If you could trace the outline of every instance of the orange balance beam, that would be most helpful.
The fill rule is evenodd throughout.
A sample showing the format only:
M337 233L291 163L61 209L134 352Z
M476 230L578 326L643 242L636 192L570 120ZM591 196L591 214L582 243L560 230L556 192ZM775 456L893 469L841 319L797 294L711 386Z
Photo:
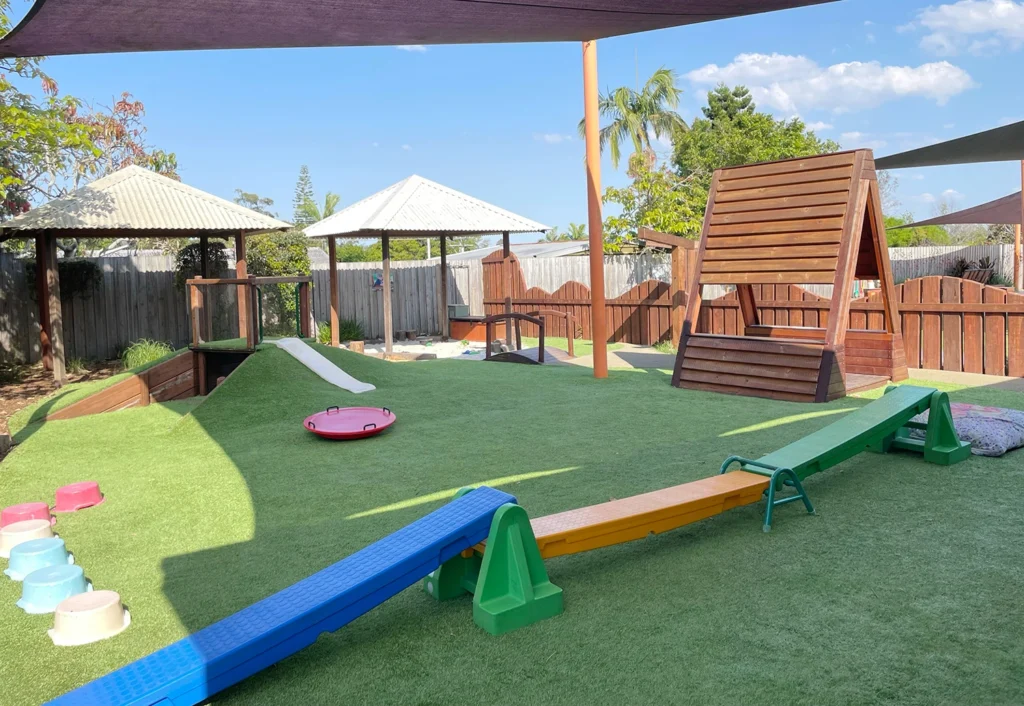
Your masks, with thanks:
M734 471L665 489L534 519L531 523L542 558L549 558L582 552L632 541L674 529L716 515L733 508L758 502L769 485L768 477L743 471ZM483 544L474 548L482 553Z

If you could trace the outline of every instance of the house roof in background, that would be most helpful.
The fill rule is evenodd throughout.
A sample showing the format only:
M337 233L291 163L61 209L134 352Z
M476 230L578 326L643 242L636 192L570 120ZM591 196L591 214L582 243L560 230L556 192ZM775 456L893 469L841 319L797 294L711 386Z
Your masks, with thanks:
M1022 224L1022 191L998 199L969 208L941 215L937 217L898 227L903 228L919 226L963 224Z
M0 56L30 56L149 51L289 47L448 44L588 40L821 3L829 0L372 0L178 0L172 3L165 0L37 0L26 16L0 43Z
M306 228L304 233L311 238L332 236L354 238L378 237L386 232L391 237L434 237L444 234L474 235L478 234L540 232L548 230L548 226L513 213L417 175L412 175Z
M290 224L257 212L138 166L132 165L92 182L62 198L55 199L1 224L0 233L5 237L26 237L40 231L124 231L120 237L127 237L130 231L155 231L149 235L160 236L165 231L182 231L191 236L204 232L231 233L289 230ZM88 233L81 233L79 237L88 237Z
M580 254L588 251L588 241L562 241L538 243L510 244L511 251L518 259L533 258L547 258L568 256ZM458 261L479 260L502 248L499 246L491 246L458 253L454 253L447 256L448 261Z
M876 169L891 169L1000 161L1024 160L1024 121L912 150L876 159L875 163Z

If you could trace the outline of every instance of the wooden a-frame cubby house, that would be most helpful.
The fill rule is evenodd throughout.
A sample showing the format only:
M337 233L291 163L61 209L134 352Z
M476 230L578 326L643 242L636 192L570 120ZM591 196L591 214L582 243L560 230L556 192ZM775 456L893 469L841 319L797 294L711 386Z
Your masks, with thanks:
M673 374L673 384L677 387L805 402L822 402L907 377L907 369L872 152L859 150L722 169L715 171ZM764 325L760 320L756 290L768 285L832 284L833 294L822 327ZM744 332L742 336L714 335L698 332L703 287L710 284L735 285ZM879 280L884 308L884 331L849 329L851 295L855 280Z

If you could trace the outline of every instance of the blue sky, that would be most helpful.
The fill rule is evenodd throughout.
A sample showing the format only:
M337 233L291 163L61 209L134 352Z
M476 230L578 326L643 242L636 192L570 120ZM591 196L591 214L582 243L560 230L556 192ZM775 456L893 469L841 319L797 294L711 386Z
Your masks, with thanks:
M45 67L64 91L102 105L127 89L146 104L150 143L177 154L183 181L229 199L237 187L273 198L280 215L288 220L299 166L309 164L316 192L336 191L347 205L414 172L552 226L585 221L586 205L581 143L575 132L583 110L579 44L546 44L260 50L61 57L49 58ZM719 80L751 86L760 107L783 117L798 116L847 148L871 146L879 156L1024 119L1020 74L1024 52L1024 0L964 0L929 5L915 0L847 0L836 3L599 41L600 88L633 84L663 65L678 71L685 93L679 111L688 120L698 113L706 90ZM897 171L902 210L930 217L943 198L962 208L1020 189L1018 163ZM627 178L605 159L604 185L621 185ZM15 14L24 13L29 5L15 5Z

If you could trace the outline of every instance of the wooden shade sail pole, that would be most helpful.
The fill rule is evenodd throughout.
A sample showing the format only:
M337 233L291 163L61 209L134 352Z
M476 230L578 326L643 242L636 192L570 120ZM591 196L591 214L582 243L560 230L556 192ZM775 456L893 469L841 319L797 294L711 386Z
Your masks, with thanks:
M392 304L392 297L390 281L390 236L386 233L382 234L383 295L383 308L385 351L386 356L393 354L393 333L394 335Z
M339 315L338 282L337 265L336 238L332 236L327 238L329 265L330 326L331 336L331 346L336 347L340 344Z
M1021 160L1021 184L1022 188L1021 211L1021 223L1017 225L1015 229L1014 248L1014 273L1013 282L1015 290L1019 291L1024 288L1024 273L1022 273L1022 228L1024 228L1024 160Z
M597 46L596 39L582 42L583 66L585 135L588 213L590 278L594 377L607 378L607 344L603 260L603 229L601 191L597 64Z

